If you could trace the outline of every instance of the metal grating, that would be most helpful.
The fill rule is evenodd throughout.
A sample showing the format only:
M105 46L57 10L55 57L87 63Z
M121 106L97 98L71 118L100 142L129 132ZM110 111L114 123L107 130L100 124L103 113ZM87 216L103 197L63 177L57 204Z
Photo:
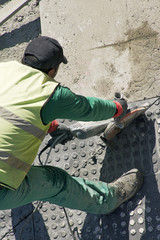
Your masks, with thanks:
M58 144L51 152L47 164L63 168L69 173L74 176L78 176L95 180L99 179L103 181L110 182L117 178L125 172L135 167L140 169L144 173L145 177L144 185L141 191L133 198L119 207L115 212L109 215L99 215L89 214L76 210L67 209L48 203L41 203L35 202L26 206L6 211L0 211L0 240L4 236L3 240L31 240L42 240L55 239L60 240L64 239L69 240L75 239L88 240L94 240L98 239L105 240L121 239L142 240L160 239L160 198L159 194L160 182L160 128L160 101L151 107L145 114L137 119L121 133L107 146L99 136L94 137L84 140L74 139L64 145ZM41 155L44 163L49 149ZM46 137L41 147L43 149L50 137ZM67 216L73 233L70 231L66 216ZM130 105L140 105L146 101L132 104ZM35 164L39 164L38 159L36 159ZM72 122L64 121L68 124L72 124ZM14 231L8 231L14 227ZM38 209L32 214L36 207ZM149 101L152 102L154 98Z

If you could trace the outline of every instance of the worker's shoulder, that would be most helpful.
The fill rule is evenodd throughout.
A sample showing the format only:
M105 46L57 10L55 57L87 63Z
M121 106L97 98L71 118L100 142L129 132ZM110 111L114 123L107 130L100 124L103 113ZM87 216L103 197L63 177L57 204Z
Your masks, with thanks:
M5 62L0 62L0 67L7 67L12 66L15 65L13 66L18 65L16 66L21 65L23 65L17 61L3 61Z
M10 72L14 72L12 71L16 72L17 70L17 74L19 72L22 72L25 76L25 74L29 74L30 73L34 75L36 73L42 74L42 72L41 71L36 69L24 64L17 61L8 61L4 62L0 62L0 70L3 71L3 72L8 70Z

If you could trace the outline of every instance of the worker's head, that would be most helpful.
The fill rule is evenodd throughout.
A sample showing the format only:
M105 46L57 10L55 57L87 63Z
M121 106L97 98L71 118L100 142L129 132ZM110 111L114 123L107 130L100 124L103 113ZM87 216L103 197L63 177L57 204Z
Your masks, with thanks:
M42 36L35 39L29 43L25 50L24 55L22 61L23 64L27 65L40 70L48 74L49 76L54 77L57 73L59 66L63 61L64 64L68 63L66 58L63 54L63 50L61 46L57 40L44 36Z

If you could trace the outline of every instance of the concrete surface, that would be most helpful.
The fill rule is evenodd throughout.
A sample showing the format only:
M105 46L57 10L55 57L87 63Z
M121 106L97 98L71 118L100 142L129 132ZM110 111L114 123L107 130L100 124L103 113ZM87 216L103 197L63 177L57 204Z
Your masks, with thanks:
M12 16L16 13L27 4L31 1L29 0L21 0L21 2L20 2L17 0L13 0L11 1L7 4L5 8L0 8L0 25L1 25L5 22Z
M94 240L98 239L138 240L160 239L160 213L159 200L160 178L159 174L160 170L160 103L158 102L140 119L136 121L126 130L114 140L109 148L98 136L93 138L80 141L76 139L63 145L58 145L52 151L47 163L64 169L74 176L80 176L94 180L99 179L109 182L131 168L138 167L145 175L145 180L143 188L135 197L117 209L115 213L108 216L93 215L74 210L66 209L72 231L74 232L74 236L71 235L64 211L61 207L47 203L40 203L36 202L13 210L0 211L0 239L7 240L36 240L67 239ZM159 93L159 67L160 63L159 52L160 43L159 36L160 16L160 1L150 0L131 1L87 0L62 0L57 1L47 0L40 0L40 14L42 30L42 34L57 38L64 47L65 54L69 61L68 66L62 65L57 80L67 85L76 92L82 94L112 99L115 91L118 90L124 93L130 101L154 96ZM31 1L31 3L6 22L0 29L0 61L15 59L20 61L24 48L29 41L41 34L39 13L36 1ZM41 156L44 163L48 155L48 150ZM2 5L10 0L0 0L0 9ZM44 147L48 141L47 137L41 146ZM37 158L35 164L39 164Z
M32 0L29 4L25 6L0 27L0 62L5 61L18 60L20 63L25 49L29 41L37 37L41 34L40 17L39 11L39 7L37 4L37 0ZM9 0L0 0L0 12L4 10L2 9L7 9L10 2ZM8 13L7 11L6 16Z
M40 3L42 35L46 35L58 39L64 48L64 52L68 59L68 66L62 66L57 80L65 84L79 94L95 96L105 98L112 99L115 91L120 91L127 97L129 101L136 101L145 98L153 97L159 94L160 80L160 0L154 0L150 1L146 0L127 0L118 1L116 0L76 0L61 0L57 1L43 0Z

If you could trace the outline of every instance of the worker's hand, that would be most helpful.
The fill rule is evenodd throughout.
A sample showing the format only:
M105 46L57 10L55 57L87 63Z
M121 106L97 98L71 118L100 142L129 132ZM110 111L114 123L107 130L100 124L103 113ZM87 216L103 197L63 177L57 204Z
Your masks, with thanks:
M119 120L123 118L126 114L127 113L127 109L128 105L126 99L122 97L123 96L119 93L115 93L115 96L114 101L116 105L117 111L115 115L112 117L116 118L120 119Z
M72 139L73 137L73 135L71 133L70 128L66 125L62 123L58 123L58 126L55 131L49 133L52 138L52 139L57 141L57 145L59 143L64 144L68 141Z
M59 125L58 121L57 120L53 120L55 121L52 121L49 128L47 133L51 133L55 131L56 131L56 130Z

